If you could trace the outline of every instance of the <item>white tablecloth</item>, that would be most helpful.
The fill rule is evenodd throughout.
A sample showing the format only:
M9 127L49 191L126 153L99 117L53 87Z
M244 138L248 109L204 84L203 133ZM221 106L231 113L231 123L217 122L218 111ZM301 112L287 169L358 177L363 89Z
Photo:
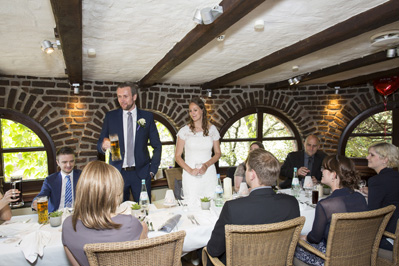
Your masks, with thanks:
M149 219L154 221L154 227L176 214L182 215L177 227L172 231L186 230L186 235L183 248L183 253L185 253L204 247L210 238L212 231L220 213L221 209L212 205L211 210L202 210L198 207L192 207L187 211L183 211L182 207L178 206L169 208L156 209L155 205L150 205ZM38 229L37 221L39 217L35 214L31 215L14 216L10 222L20 223L29 219L28 224L32 225L31 230L43 230L51 233L51 239L48 245L44 249L44 253L43 257L39 257L33 265L40 265L59 266L70 265L66 256L64 250L61 240L61 226L52 228L49 224L42 226ZM28 230L12 237L6 238L0 238L0 265L30 265L24 256L20 248L19 243L29 232ZM298 200L300 203L301 215L306 217L306 221L302 233L307 234L311 229L314 217L314 208L300 202L309 202L309 198L307 198L302 193ZM149 232L149 237L154 237L162 235L167 233L160 231ZM188 215L193 215L200 225L195 225L188 219ZM290 189L280 191L283 193L290 194Z

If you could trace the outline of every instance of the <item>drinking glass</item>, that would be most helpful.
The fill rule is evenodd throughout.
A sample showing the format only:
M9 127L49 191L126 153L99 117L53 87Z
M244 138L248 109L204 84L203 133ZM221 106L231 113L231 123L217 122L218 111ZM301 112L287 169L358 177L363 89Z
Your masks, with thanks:
M183 187L182 189L181 187L180 196L183 201L182 202L183 211L188 211L188 207L187 203L183 200L186 198L184 192Z
M48 200L47 196L41 196L43 197L38 197L37 202L38 218L38 222L39 224L43 224L47 223L48 219Z
M111 144L111 151L112 159L113 161L117 161L122 160L121 154L120 152L119 139L117 134L114 134L109 136Z
M201 163L196 163L195 166L196 169L200 170L201 169L203 164ZM199 174L197 176L199 177L203 175Z
M24 205L22 192L22 177L11 177L10 180L11 184L11 188L15 190L16 189L20 191L20 192L19 196L16 196L14 192L11 199L17 199L18 197L18 200L9 204L11 208L14 208L21 207Z
M359 190L363 190L361 189L364 188L366 185L366 181L365 180L361 180L358 182Z
M304 180L304 184L303 187L305 190L305 195L306 197L310 198L312 192L313 186L313 182L311 176L306 176Z

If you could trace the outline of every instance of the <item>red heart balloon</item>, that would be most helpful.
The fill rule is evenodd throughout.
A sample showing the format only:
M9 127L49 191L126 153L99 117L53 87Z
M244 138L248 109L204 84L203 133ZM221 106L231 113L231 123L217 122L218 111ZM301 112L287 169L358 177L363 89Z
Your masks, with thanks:
M399 87L399 76L394 76L392 77L386 78L382 78L374 81L373 84L375 88L378 92L379 93L384 96L387 96L395 92Z

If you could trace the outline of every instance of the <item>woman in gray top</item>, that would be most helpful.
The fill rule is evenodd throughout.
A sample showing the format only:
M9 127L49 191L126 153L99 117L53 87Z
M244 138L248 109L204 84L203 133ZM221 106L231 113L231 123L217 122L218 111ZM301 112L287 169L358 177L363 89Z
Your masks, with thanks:
M63 224L62 233L62 241L68 258L73 265L89 265L83 246L88 243L95 243L114 242L129 241L147 238L148 229L145 223L140 223L138 219L130 215L116 214L116 210L122 201L123 197L123 188L124 184L123 179L119 171L114 167L99 161L91 161L84 169L77 184L74 208L74 214L66 218Z

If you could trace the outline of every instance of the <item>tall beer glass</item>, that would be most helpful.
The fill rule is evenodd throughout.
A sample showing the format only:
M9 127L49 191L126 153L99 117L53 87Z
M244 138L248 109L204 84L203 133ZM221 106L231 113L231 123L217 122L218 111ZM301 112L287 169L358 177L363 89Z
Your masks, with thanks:
M112 161L117 161L122 160L121 154L120 151L119 141L117 133L109 136L111 144L111 149Z
M38 197L37 205L38 215L38 222L39 224L43 224L47 222L48 220L48 200L47 196L42 196L44 197Z
M11 208L15 208L22 207L24 204L22 192L22 177L11 177L10 179L11 187L12 189L16 189L20 191L20 192L19 196L14 194L13 193L12 199L17 199L18 197L18 200L14 202L11 202L10 205Z

